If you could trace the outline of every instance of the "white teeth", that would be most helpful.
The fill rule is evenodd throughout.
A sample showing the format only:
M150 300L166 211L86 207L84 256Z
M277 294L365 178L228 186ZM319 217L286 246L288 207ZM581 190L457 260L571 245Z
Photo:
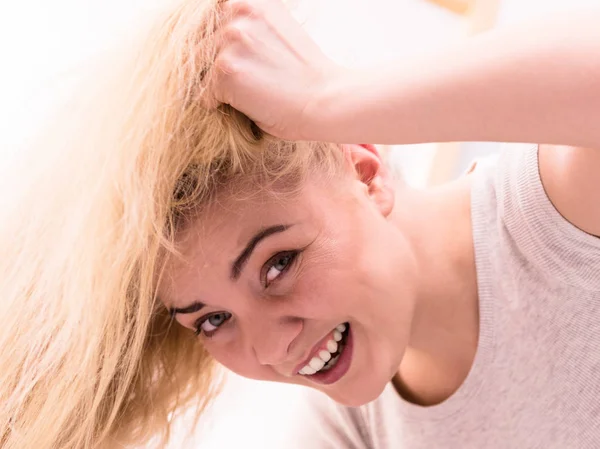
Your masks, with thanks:
M311 367L307 365L303 369L305 375L311 375L316 373L316 370Z
M343 336L342 334L346 329L346 324L339 324L335 329L332 335L333 339L328 340L326 344L326 350L321 350L316 357L313 357L308 364L303 367L298 373L302 375L312 375L319 371L323 370L325 365L329 362L327 369L331 369L336 363L339 357L339 355L332 359L332 355L337 352L339 347L338 342L342 340Z
M325 350L321 350L319 353L319 357L325 362L328 362L331 358L331 354L329 351Z
M337 351L338 347L338 345L336 341L332 340L328 340L327 345L327 349L330 353L334 353Z
M318 371L324 367L325 363L321 358L317 357L313 357L310 362L309 365L310 367L316 371Z
M334 329L333 336L335 341L338 342L342 340L342 336L341 332L336 329L335 331Z

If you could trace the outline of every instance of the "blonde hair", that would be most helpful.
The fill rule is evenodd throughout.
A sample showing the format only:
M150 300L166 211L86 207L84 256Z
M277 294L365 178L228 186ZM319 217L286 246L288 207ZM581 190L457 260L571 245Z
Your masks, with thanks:
M178 254L174 238L179 226L227 185L270 186L283 178L290 187L303 181L309 172L332 172L341 166L343 157L337 146L311 142L285 142L261 133L246 116L224 105L216 110L206 110L199 100L203 94L200 82L215 57L214 29L220 19L215 0L169 1L169 11L116 56L98 66L80 101L54 120L15 175L2 188L8 204L0 212L0 293L3 299L0 320L0 445L4 449L54 448L82 449L144 443L158 434L165 443L173 420L182 407L195 407L197 418L216 391L213 361L193 333L174 323L168 311L155 295L166 254Z

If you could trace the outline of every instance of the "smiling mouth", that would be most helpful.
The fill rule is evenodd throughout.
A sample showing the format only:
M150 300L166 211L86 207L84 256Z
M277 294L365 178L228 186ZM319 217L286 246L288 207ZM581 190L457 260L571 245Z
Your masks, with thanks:
M309 377L319 373L327 372L336 366L346 346L349 330L349 323L344 323L337 326L331 333L324 347L310 359L310 361L299 370L298 374Z

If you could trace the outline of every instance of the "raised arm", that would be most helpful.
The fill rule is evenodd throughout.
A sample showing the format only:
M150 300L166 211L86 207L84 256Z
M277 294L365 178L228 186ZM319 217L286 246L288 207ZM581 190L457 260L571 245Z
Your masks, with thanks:
M600 148L600 9L537 20L491 31L435 54L430 54L417 60L400 61L392 67L360 73L346 71L319 96L315 98L313 114L319 117L319 122L325 124L318 137L328 138L327 129L337 141L362 141L393 144L446 141L488 141L545 143Z
M600 8L562 14L491 31L438 52L431 52L417 59L399 60L396 64L359 71L343 69L328 59L295 21L279 0L229 0L225 5L232 17L220 30L226 39L217 58L214 83L217 100L230 104L248 115L267 131L284 138L344 142L360 142L397 144L442 141L488 141L548 143L587 147L600 146Z

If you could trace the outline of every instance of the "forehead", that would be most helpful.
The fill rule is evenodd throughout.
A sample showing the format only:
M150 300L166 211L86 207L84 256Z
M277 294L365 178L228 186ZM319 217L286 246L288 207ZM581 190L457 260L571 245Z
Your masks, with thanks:
M320 185L311 183L306 185L294 192L277 192L258 189L253 192L244 194L226 194L219 195L208 205L201 210L190 224L178 234L177 239L183 250L190 249L190 244L194 241L207 250L213 247L233 246L238 247L245 244L260 229L279 224L288 224L296 222L304 222L317 220L325 209L322 205L329 200L326 190Z
M263 229L278 225L291 226L285 238L291 245L296 240L306 240L306 236L314 236L324 230L330 222L335 221L332 217L343 202L337 193L339 189L329 183L317 182L308 182L292 193L277 193L260 190L248 195L226 194L219 196L207 207L198 213L196 218L187 225L177 236L176 243L182 257L170 256L161 282L160 295L168 306L178 306L181 298L190 298L194 288L190 279L202 279L203 284L224 285L224 276L230 265L254 236Z

